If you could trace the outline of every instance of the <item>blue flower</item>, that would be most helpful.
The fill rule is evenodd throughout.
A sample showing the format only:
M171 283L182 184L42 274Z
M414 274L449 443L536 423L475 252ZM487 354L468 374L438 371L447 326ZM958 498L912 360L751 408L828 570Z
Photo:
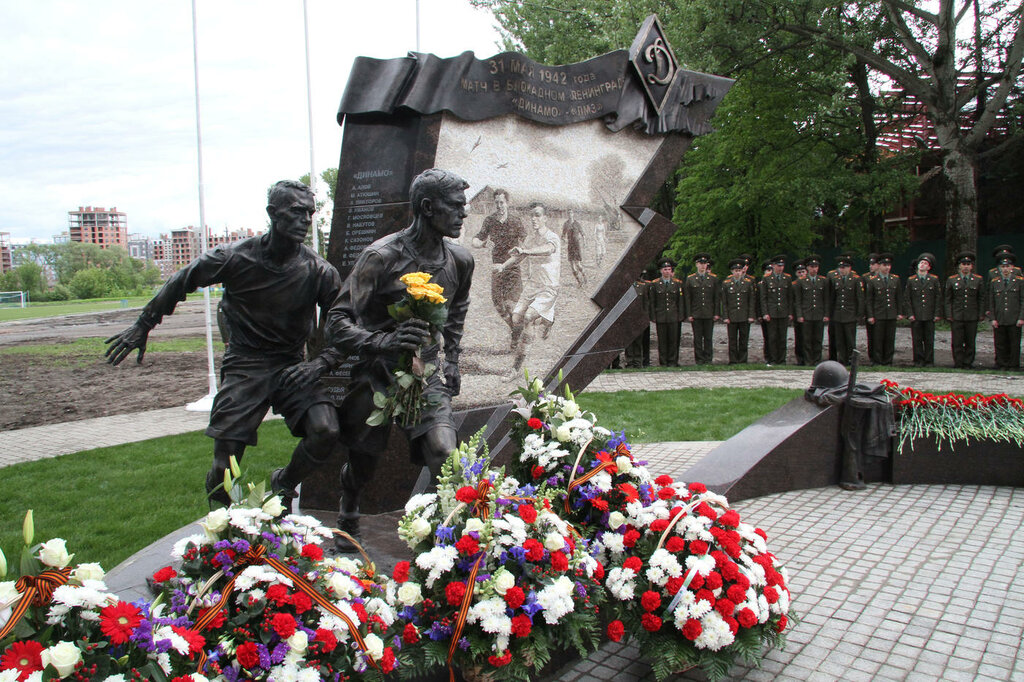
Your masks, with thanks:
M431 626L428 635L433 641L441 641L449 639L452 633L452 630L450 626L444 625L439 621L435 621Z
M532 589L528 594L522 607L522 611L532 618L537 613L544 609L537 601L537 593Z
M441 544L451 544L454 540L454 527L440 526L435 530L435 536Z

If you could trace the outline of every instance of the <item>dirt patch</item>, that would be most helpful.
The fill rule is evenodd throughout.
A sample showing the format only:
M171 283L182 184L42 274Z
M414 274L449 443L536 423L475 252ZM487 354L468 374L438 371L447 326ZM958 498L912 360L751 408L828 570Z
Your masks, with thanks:
M167 353L148 353L141 367L135 363L135 356L118 367L112 367L99 359L77 356L62 357L13 354L0 356L0 430L6 430L184 405L201 397L207 392L207 365L205 353Z

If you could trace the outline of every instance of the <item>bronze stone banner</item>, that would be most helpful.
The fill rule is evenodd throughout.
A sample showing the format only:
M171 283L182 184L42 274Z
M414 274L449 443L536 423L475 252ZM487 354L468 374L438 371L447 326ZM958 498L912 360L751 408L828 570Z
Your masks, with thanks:
M654 198L695 137L711 131L710 118L733 81L679 68L654 15L645 21L630 50L617 50L574 65L547 66L510 51L479 60L470 51L449 59L415 53L397 59L357 59L337 113L344 131L328 257L345 278L363 247L409 224L408 188L413 177L432 166L452 171L469 181L468 214L458 241L474 254L476 265L462 346L462 393L454 401L460 439L487 425L489 443L500 448L508 394L523 381L524 368L555 390L559 371L573 390L583 389L649 321L631 286L646 265L658 255L677 226L651 208ZM409 492L418 472L389 453L387 466L392 477L364 499ZM304 485L303 506L333 508L314 481ZM538 245L554 245L557 253L548 257L512 257L514 245L526 250ZM331 381L336 397L344 396L345 370ZM515 313L527 323L521 337L512 332ZM387 501L381 511L402 505Z

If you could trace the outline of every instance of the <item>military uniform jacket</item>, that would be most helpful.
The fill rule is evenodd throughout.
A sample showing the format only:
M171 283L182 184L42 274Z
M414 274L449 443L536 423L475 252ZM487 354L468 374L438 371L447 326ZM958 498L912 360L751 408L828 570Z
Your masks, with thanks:
M842 276L838 272L833 276L829 277L829 316L832 321L839 323L846 323L855 322L863 315L864 301L864 291L861 276L852 273L846 277L845 282Z
M759 284L759 290L760 310L762 315L768 315L774 318L786 317L792 314L792 308L790 294L790 289L793 277L786 272L777 277L773 274L763 278Z
M879 320L894 320L903 314L903 306L902 289L899 276L890 274L887 278L877 275L869 276L865 286L865 316Z
M688 317L692 317L696 319L710 319L720 314L720 284L717 276L707 272L703 277L696 273L691 273L685 280L684 287L685 309Z
M683 282L675 278L667 282L660 278L647 285L647 296L649 317L653 322L660 323L681 322L685 317L685 305L683 289Z
M1002 276L998 266L990 268L987 275L987 281L991 282L993 280L1001 277ZM1019 276L1024 276L1024 271L1023 273L1020 267L1015 265L1013 266L1012 275Z
M828 282L826 278L819 275L812 281L810 277L796 280L792 286L794 297L794 316L798 318L802 317L807 321L821 321L828 316Z
M941 283L936 275L929 273L923 278L915 274L907 279L904 291L904 311L907 316L913 316L917 322L930 322L943 315L943 293Z
M756 316L756 285L753 279L747 276L736 279L729 275L722 283L721 293L723 317L734 323L746 322Z
M988 293L988 309L992 314L994 320L1001 326L1014 326L1018 320L1024 319L1024 276L1018 275L1012 275L1007 281L1000 277L989 282Z
M944 299L946 318L953 321L976 321L983 318L985 305L983 277L972 273L965 278L959 274L951 276L946 280Z

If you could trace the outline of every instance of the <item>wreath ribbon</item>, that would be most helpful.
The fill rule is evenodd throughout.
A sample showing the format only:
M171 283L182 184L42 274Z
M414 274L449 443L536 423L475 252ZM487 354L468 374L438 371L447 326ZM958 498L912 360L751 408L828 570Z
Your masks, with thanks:
M365 655L371 665L379 670L378 663L369 655L368 648L357 627L348 616L339 609L317 590L315 586L302 576L293 572L290 567L279 559L266 555L266 547L258 545L236 558L233 564L233 569L253 565L269 565L283 575L292 580L296 589L307 595L310 599L324 610L339 618L346 624L353 639ZM204 612L190 629L196 632L201 632L208 627L227 604L233 591L237 573L224 586L218 603ZM207 660L205 650L199 654L198 672L203 673Z
M480 556L475 561L469 575L468 580L467 588L464 594L457 617L448 652L447 661L450 677L450 682L455 682L454 670L452 664L452 660L465 624L472 599L477 573L487 552L481 552Z
M50 603L55 589L68 583L71 571L70 567L43 571L37 576L23 576L17 580L15 587L19 593L18 602L12 611L12 614L0 632L0 642L14 629L17 623L31 606L43 607Z
M582 485L606 469L616 466L614 461L604 461L596 467L579 478L574 480L568 485L564 502L566 513L571 513L570 498L573 491L578 487Z

